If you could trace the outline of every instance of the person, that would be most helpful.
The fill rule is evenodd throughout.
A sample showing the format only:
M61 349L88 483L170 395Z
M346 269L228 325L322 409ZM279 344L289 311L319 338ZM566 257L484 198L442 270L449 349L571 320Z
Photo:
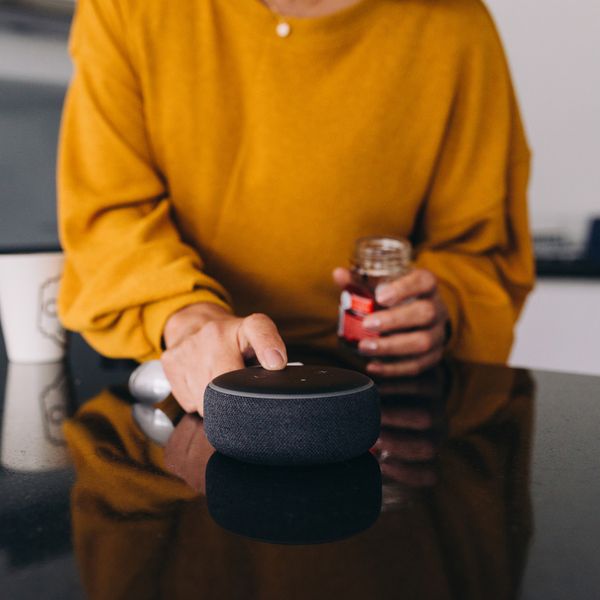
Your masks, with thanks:
M176 6L156 0L80 0L69 39L75 70L66 100L61 128L58 176L60 235L66 258L59 299L59 314L66 327L80 332L102 354L145 361L160 356L174 394L185 410L202 412L202 390L215 375L241 367L253 355L266 369L284 368L290 343L325 348L334 345L339 288L348 282L347 258L357 237L383 234L408 237L416 248L412 273L378 289L378 301L387 308L375 314L368 325L382 336L361 343L359 349L368 359L367 372L381 377L419 374L447 353L468 361L505 362L510 350L514 325L534 278L526 203L530 154L502 46L488 12L479 0L200 0Z

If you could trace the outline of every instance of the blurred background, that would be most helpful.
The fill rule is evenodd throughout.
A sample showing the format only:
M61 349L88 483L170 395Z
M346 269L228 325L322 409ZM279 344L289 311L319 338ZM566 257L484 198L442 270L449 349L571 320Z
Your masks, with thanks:
M600 137L600 2L596 0L487 0L487 4L496 19L510 61L534 157L534 168L530 191L530 211L537 257L538 285L529 300L517 330L517 340L510 360L513 365L575 372L600 374ZM71 69L66 49L69 27L75 0L0 0L0 251L28 248L57 249L54 176L57 138L61 106Z

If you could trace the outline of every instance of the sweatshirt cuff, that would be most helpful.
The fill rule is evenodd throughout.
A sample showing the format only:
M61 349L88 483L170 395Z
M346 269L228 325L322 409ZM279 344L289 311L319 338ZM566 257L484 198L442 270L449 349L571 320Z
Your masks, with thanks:
M146 336L152 347L151 354L143 359L148 360L159 358L163 351L162 337L165 325L170 316L179 310L187 306L198 303L210 303L221 307L231 313L233 312L231 306L215 291L209 288L201 288L188 293L145 305L142 311L142 320Z
M460 315L459 300L456 294L448 284L442 280L438 278L438 291L447 311L450 325L450 335L446 345L446 351L451 353L459 336L460 320Z

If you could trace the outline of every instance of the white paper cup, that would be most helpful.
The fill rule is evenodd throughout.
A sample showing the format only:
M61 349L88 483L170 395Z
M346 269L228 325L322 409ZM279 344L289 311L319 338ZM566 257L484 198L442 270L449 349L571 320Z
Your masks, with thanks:
M27 472L38 472L64 468L70 464L67 446L64 438L62 425L66 417L69 399L67 380L63 362L40 364L25 364L9 363L5 391L0 452L0 463L5 467L14 471Z
M51 253L9 254L0 254L0 317L7 354L10 361L22 363L38 363L59 361L64 357L66 346L66 332L59 322L57 314L57 293L64 260L61 252Z

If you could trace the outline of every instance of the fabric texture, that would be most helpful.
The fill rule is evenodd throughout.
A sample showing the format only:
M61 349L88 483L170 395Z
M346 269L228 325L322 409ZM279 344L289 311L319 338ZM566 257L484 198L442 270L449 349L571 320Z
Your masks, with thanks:
M530 156L503 50L491 19L480 0L362 0L339 12L319 18L291 19L291 35L283 39L276 36L274 16L257 0L207 0L177 4L152 0L80 0L69 44L75 67L62 121L58 175L60 235L67 259L59 301L60 318L105 355L145 360L160 355L162 330L169 315L187 304L212 301L242 316L259 310L273 317L287 342L329 347L334 343L339 291L330 279L333 267L347 264L355 239L369 234L408 236L416 247L415 264L435 273L452 321L451 353L466 360L505 362L511 346L513 326L533 281L533 260L527 220L526 193Z
M338 396L319 398L290 397L286 398L252 397L221 392L209 385L206 389L204 399L204 425L207 438L216 449L226 455L250 463L270 465L299 465L322 464L339 462L360 456L373 447L379 435L380 427L380 410L378 393L375 386L356 392L349 391Z

